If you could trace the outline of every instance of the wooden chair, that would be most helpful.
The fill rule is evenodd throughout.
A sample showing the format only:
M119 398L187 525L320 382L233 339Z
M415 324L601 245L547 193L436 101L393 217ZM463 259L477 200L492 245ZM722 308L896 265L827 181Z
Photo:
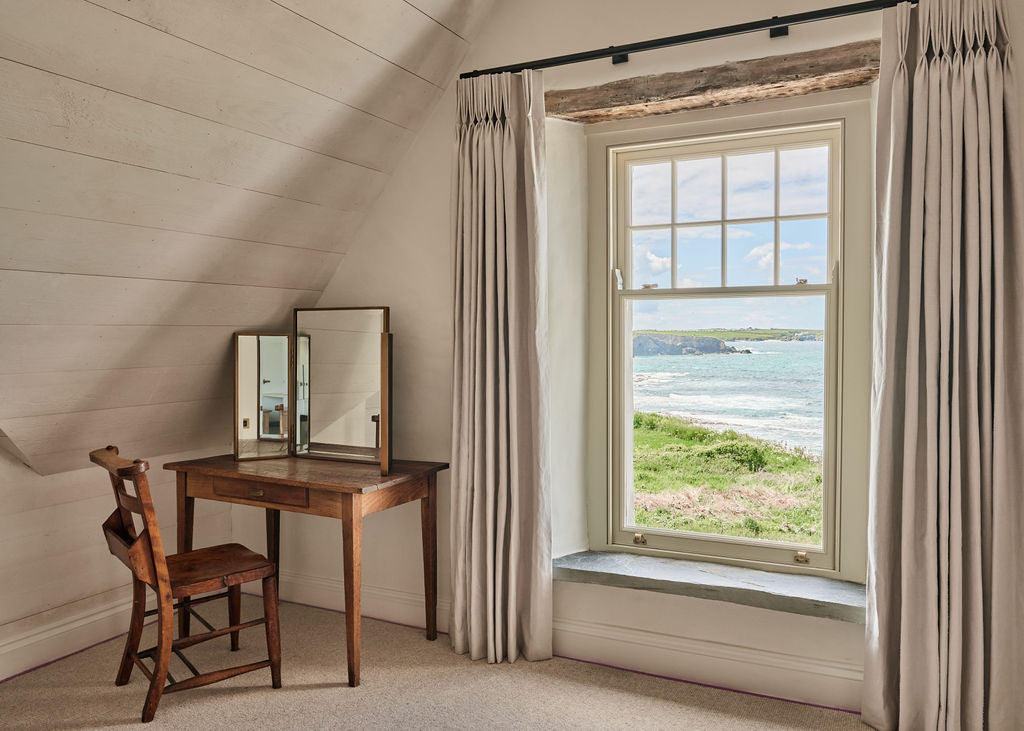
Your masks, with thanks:
M145 460L130 461L119 457L117 447L108 447L90 452L90 460L109 471L117 507L102 525L111 553L131 569L133 576L133 603L129 629L115 684L119 686L127 684L134 666L138 666L151 682L142 714L142 722L152 721L163 694L202 686L251 671L270 667L273 688L280 688L280 639L275 566L271 561L239 544L227 544L166 556L146 475L149 465ZM231 650L238 650L239 630L265 624L269 659L201 674L182 652L185 648L230 633ZM262 580L264 617L240 623L240 585L255 580ZM228 598L230 627L216 630L194 611L192 606L224 597ZM209 629L206 633L173 639L173 614L175 609L192 614ZM145 617L158 614L158 644L143 651L138 650ZM171 653L178 656L193 676L177 682L169 672ZM146 586L157 592L157 608L146 612ZM137 534L132 513L141 515L142 530ZM190 597L218 589L227 591L197 599ZM153 671L142 664L143 657L154 660ZM126 480L134 485L134 497L125 489Z

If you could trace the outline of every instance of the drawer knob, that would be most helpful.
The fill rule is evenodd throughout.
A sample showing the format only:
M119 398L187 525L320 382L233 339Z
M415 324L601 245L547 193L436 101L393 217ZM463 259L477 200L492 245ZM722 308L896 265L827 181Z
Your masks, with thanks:
M251 488L250 491L251 496L259 498L264 496L264 488Z

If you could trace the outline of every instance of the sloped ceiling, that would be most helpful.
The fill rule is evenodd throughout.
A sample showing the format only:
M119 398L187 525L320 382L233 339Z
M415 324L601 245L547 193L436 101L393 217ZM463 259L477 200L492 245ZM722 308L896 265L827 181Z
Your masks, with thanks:
M88 450L114 443L127 455L147 456L227 444L231 434L232 333L237 330L286 329L292 307L313 305L349 247L368 207L379 194L427 113L448 83L493 0L0 0L0 444L42 475L84 467Z

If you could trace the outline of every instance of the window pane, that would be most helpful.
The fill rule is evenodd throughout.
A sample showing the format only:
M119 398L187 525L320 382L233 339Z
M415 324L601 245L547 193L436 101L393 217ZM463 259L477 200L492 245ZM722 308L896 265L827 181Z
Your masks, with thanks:
M689 222L720 220L722 216L721 203L721 158L717 157L711 158L676 161L677 207L675 220L682 223Z
M825 297L729 298L637 301L633 303L632 392L632 488L626 495L634 526L813 545L822 545L825 364L824 340Z
M677 228L677 269L676 286L680 288L703 287L721 287L721 225L683 227Z
M728 202L728 219L747 218L774 216L774 151L733 155L727 156Z
M635 231L631 233L632 243L632 277L629 287L637 289L644 288L648 285L656 285L661 288L671 288L671 229L657 229L651 230Z
M828 218L817 218L802 220L780 222L780 285L791 285L803 280L811 284L828 282Z
M631 166L631 225L645 225L671 222L671 162Z
M774 284L774 225L771 221L731 225L727 227L727 265L728 269L727 282L728 286L754 286Z
M828 184L829 148L826 146L780 151L780 215L796 215L814 213L824 213L828 211Z

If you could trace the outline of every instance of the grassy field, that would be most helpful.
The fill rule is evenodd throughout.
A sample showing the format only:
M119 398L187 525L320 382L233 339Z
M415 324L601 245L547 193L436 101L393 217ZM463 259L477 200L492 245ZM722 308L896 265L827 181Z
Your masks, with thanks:
M711 337L728 341L796 340L801 334L814 335L817 340L821 340L823 336L823 330L771 329L750 329L735 329L681 330L665 331L645 330L635 331L634 334L655 334L653 333L676 335Z
M717 432L678 418L637 412L634 416L634 481L636 522L637 526L821 545L822 470L820 462L811 455L731 431Z

